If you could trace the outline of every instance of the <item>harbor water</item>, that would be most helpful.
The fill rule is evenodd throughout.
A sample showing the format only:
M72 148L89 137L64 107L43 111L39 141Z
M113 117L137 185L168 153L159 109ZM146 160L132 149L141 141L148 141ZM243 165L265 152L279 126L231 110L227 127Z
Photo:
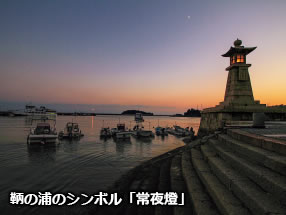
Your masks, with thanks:
M156 136L150 139L136 139L132 136L130 141L116 142L112 138L104 140L100 138L99 134L102 126L109 127L116 127L117 123L125 123L127 127L132 129L135 124L134 120L134 116L81 116L77 117L67 116L58 116L56 125L58 131L62 130L67 122L71 121L79 123L80 128L84 134L84 137L76 141L62 140L52 145L27 145L27 136L31 126L35 126L35 122L26 117L0 117L0 203L0 208L1 214L83 214L87 214L87 207L81 206L66 207L62 206L53 207L45 206L22 206L9 204L11 192L34 193L42 192L61 193L65 194L70 193L76 196L80 196L82 194L93 195L109 186L124 173L142 162L176 148L184 145L182 139L169 135L165 137ZM154 131L154 127L159 125L163 127L177 125L184 127L193 127L196 133L200 122L200 118L146 116L143 124L145 129Z

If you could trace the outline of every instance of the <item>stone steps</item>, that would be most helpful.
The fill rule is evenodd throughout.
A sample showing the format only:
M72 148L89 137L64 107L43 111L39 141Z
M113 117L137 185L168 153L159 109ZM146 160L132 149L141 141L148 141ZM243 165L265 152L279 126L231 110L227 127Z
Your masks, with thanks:
M245 152L246 155L248 154L244 149L240 151L235 144L231 145L229 141L227 145L222 141L211 140L210 139L210 143L220 152L220 156L226 160L235 168L243 174L252 180L266 191L270 193L279 200L282 204L286 204L286 177L275 172L268 168L259 165L255 163L250 162L249 159L252 160L248 156L243 156L241 152ZM236 142L233 139L232 142ZM262 160L268 160L264 159Z
M182 172L187 188L187 192L189 193L192 205L193 210L193 214L198 215L216 215L220 214L217 209L215 205L205 190L192 164L190 150L187 150L183 152L182 157Z
M158 192L169 192L170 190L170 166L171 160L169 159L161 165L160 172L158 187ZM174 212L167 207L163 206L156 206L155 209L155 215L172 215L173 213Z
M181 161L182 157L181 154L177 154L172 160L170 170L170 183L171 187L170 191L172 191L177 192L180 197L181 193L184 193L184 206L176 206L172 207L174 215L187 215L191 213L191 208L189 200L189 194L184 191L186 191L186 187L185 182L182 175L182 170Z
M110 208L100 208L101 213L92 213L92 214L157 215L181 215L192 214L196 215L243 214L286 214L286 195L285 156L281 153L276 152L279 147L283 148L283 143L279 143L275 140L266 140L259 137L257 140L255 135L236 129L231 129L225 134L217 133L192 142L186 146L172 151L158 157L154 158L135 168L124 176L122 180L119 180L111 190L121 192L128 197L130 191L159 192L176 192L180 195L184 192L185 200L185 206L138 206L127 202L114 209ZM273 147L267 148L272 144Z
M272 151L279 154L286 155L286 143L285 141L272 138L266 137L259 135L247 132L243 130L239 129L228 129L227 132L228 136L229 136L237 140L239 140L245 143L247 143L251 145L271 151Z
M145 168L139 173L136 176L136 177L130 185L129 191L140 191L140 192L144 191L155 190L157 187L158 179L160 171L158 171L158 167L154 166L150 166L152 167ZM154 208L146 207L142 206L130 205L124 207L124 212L123 214L127 215L131 215L136 214L141 215L154 214ZM129 198L129 196L125 194L125 199ZM122 212L118 213L120 214L121 213L122 215Z
M192 161L192 162L197 174L204 185L208 193L211 197L216 206L219 210L221 214L249 214L249 211L242 205L240 200L221 183L216 176L211 170L211 169L206 161L204 160L202 155L200 151L195 149L191 149Z
M218 141L214 140L210 140L210 144L202 146L201 148L205 158L210 166L213 172L225 186L230 191L242 202L244 206L248 208L254 214L285 214L285 209L280 203L275 201L270 193L266 192L258 186L251 180L247 177L241 174L241 169L231 166L232 162L232 157L227 156L229 152L225 151L225 150Z
M219 141L224 144L224 146L228 147L228 148L246 158L249 160L266 167L279 173L279 174L286 175L286 156L281 155L271 151L266 150L262 148L256 147L238 140L234 139L227 135L223 134L219 134L218 137Z

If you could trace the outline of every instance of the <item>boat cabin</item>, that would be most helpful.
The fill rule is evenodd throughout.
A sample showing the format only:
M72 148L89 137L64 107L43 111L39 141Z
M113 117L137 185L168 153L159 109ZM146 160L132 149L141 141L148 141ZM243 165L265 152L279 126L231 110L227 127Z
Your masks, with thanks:
M78 123L74 123L70 122L68 123L67 123L66 127L68 132L76 131L80 130L79 129Z
M120 131L125 131L125 124L124 123L120 123L118 124L117 125L117 130Z
M136 113L135 116L135 121L144 121L142 113Z
M35 130L35 134L49 134L51 130L50 124L48 123L38 123L36 128Z

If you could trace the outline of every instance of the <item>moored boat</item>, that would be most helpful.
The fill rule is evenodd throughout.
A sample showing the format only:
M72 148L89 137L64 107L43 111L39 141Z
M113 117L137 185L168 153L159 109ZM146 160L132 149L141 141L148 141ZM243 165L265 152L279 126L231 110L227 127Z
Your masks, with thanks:
M65 127L64 130L59 133L59 137L60 139L67 138L73 139L74 138L79 138L84 136L83 134L79 128L79 127L78 123L70 122L68 122Z
M186 137L192 135L194 135L194 132L192 127L190 131L189 127L185 128L183 128L179 126L175 125L175 126L172 127L174 128L169 128L167 129L168 133L169 133L178 137Z
M133 135L136 137L141 138L147 138L154 137L154 133L150 130L144 130L144 127L139 125L138 123L135 127L134 125L133 131Z
M156 135L161 136L167 136L168 134L167 129L159 126L155 128L155 131Z
M117 139L130 139L130 137L132 133L133 132L128 131L126 128L124 123L118 123L116 128L112 128L111 131L112 136Z
M130 139L130 137L132 133L128 131L125 131L121 132L117 132L116 135L116 139Z
M144 122L143 116L142 113L136 113L135 116L135 121L138 122Z
M180 136L184 137L189 135L188 127L187 129L185 129L179 126L175 125L174 127L175 131L176 132L178 136Z
M154 137L154 135L152 131L150 130L146 130L140 129L142 130L138 130L137 133L137 137L145 138Z
M100 137L103 138L108 138L112 136L111 133L111 131L109 127L105 128L102 128L100 132Z
M37 143L45 144L50 143L55 143L58 137L55 126L52 128L50 124L46 122L40 122L42 123L38 123L36 127L31 129L29 133L27 138L27 142L28 144Z

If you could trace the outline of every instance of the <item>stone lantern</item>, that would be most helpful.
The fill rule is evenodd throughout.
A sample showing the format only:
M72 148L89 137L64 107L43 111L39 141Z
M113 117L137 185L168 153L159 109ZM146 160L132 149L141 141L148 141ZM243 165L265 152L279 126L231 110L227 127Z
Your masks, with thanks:
M234 47L230 47L230 48L226 53L221 56L230 58L230 66L227 67L226 70L229 71L224 101L224 105L250 105L255 103L252 90L250 78L249 74L248 69L251 65L246 63L246 56L257 48L255 47L246 47L242 46L242 41L238 39L234 41Z
M225 93L224 101L220 103L214 107L205 109L200 113L202 114L199 131L199 135L203 135L211 133L223 128L226 126L240 125L244 121L248 122L253 120L253 118L257 119L258 116L262 115L266 110L266 104L260 104L260 101L253 100L254 98L248 69L251 65L246 62L246 56L250 53L257 48L255 47L246 47L242 46L242 41L238 39L234 41L234 47L230 47L230 49L224 54L221 56L230 58L230 65L226 69L228 72L228 76ZM252 125L262 127L265 125L260 122L262 118L261 116L257 122ZM255 117L252 117L254 113Z

